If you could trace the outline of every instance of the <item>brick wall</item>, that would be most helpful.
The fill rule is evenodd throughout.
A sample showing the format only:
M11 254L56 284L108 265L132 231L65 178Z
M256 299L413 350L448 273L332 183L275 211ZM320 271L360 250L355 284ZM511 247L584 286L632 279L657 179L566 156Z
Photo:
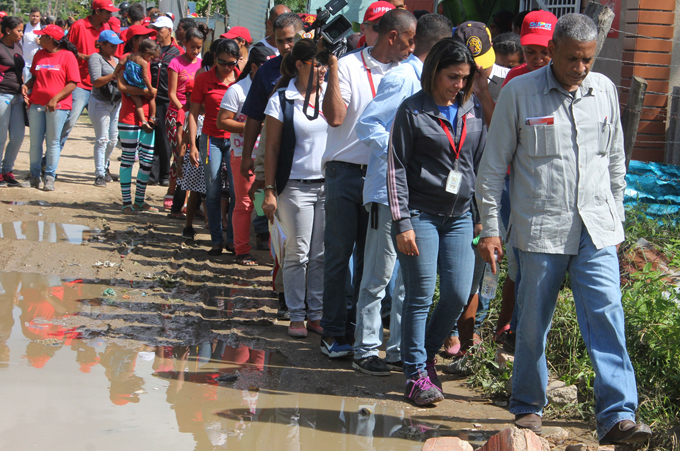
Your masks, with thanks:
M620 100L624 105L628 100L628 90L633 74L646 79L649 83L643 109L635 147L633 153L633 159L645 161L655 161L662 162L664 158L665 122L669 98L665 93L671 91L669 85L671 57L673 43L676 0L629 0L625 14L626 32L661 39L651 39L625 35L623 42L621 77L621 85L625 88L621 90ZM640 143L640 141L653 141L653 143Z

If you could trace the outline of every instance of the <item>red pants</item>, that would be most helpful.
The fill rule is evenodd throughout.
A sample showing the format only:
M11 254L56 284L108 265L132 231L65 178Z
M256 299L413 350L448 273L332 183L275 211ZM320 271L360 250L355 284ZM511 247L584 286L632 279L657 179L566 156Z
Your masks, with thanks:
M251 218L254 207L254 204L248 195L248 193L255 179L254 175L248 180L240 174L241 157L235 157L232 151L230 161L232 170L235 196L235 203L232 218L232 223L234 235L234 242L236 255L242 255L249 254L251 249L250 242L250 236Z

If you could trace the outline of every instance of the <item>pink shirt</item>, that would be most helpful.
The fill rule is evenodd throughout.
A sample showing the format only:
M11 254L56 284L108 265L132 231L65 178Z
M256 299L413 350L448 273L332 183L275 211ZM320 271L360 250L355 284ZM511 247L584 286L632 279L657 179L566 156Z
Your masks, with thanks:
M178 74L177 86L177 90L176 94L179 101L184 105L186 102L186 97L185 93L187 84L190 80L193 82L196 72L201 68L201 60L199 59L194 63L188 63L184 57L180 55L171 61L167 69Z

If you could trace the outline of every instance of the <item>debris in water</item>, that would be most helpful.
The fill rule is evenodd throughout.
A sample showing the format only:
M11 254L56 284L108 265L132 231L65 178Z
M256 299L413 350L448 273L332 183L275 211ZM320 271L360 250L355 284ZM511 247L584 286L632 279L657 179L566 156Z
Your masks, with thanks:
M224 373L226 374L222 374L214 379L219 383L227 383L236 381L238 378L238 374L232 373Z
M116 291L111 288L107 288L102 294L102 296L107 297L115 297L116 295Z
M111 261L100 262L102 261L98 261L93 264L93 267L98 267L111 268L119 265L120 264L109 262Z

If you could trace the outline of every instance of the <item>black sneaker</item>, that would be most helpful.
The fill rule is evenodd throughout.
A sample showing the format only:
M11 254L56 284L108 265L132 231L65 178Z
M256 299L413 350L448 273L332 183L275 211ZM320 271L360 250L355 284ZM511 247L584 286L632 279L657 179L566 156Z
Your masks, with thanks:
M20 182L15 179L13 173L9 172L10 173L2 174L2 180L7 187L21 187L23 186Z
M278 294L279 306L277 313L277 319L280 320L286 320L286 321L290 319L290 317L287 305L286 306L285 295L283 291Z
M101 176L97 176L94 183L94 186L99 187L106 187L106 182L107 184L105 177Z
M184 228L182 233L182 237L189 240L194 240L195 238L196 233L192 226L188 226Z
M506 352L514 355L515 349L516 334L511 331L505 332L505 336L503 340L503 350Z
M353 348L348 344L343 336L333 337L327 336L323 336L320 343L321 352L331 358L336 358L347 357L353 355Z
M353 368L367 374L377 376L389 376L391 373L390 368L386 365L384 361L377 356L370 356L363 359L354 359L352 365Z
M106 171L105 179L107 183L116 182L119 180L119 176L114 174L111 174L111 173L108 168Z
M422 371L412 378L407 380L404 395L408 399L412 401L419 406L432 404L444 400L443 392L431 382L426 372Z
M433 359L426 361L426 371L428 376L430 380L441 392L442 386L441 382L438 377L435 365L437 360L434 358Z
M398 360L393 362L385 361L386 366L391 370L397 372L403 372L403 362L402 360Z

